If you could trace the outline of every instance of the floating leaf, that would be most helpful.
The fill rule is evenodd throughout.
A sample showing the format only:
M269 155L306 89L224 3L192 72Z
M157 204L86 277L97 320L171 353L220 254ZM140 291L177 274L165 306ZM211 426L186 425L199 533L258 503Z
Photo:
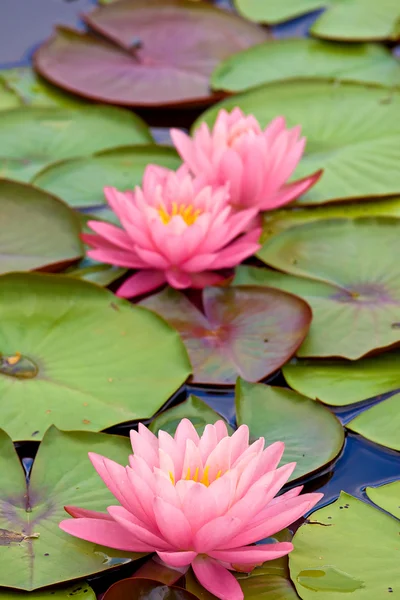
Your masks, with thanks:
M213 287L205 289L203 293L204 315L183 294L168 288L144 300L141 304L157 313L179 331L188 351L193 368L193 382L233 385L239 375L250 381L261 380L276 370L292 356L306 336L311 320L311 313L308 305L296 297L270 289L262 290L250 287L236 288Z
M88 207L105 203L103 190L105 186L112 186L124 191L141 184L144 170L148 164L154 164L173 169L179 168L181 162L175 150L171 148L153 145L138 146L119 148L99 153L91 157L79 158L56 163L38 173L32 182L37 186L57 195L70 205L76 207Z
M398 167L400 160L400 92L377 87L369 87L352 83L342 83L323 81L293 81L268 84L229 98L210 109L199 118L195 126L204 121L212 125L221 107L231 111L237 105L246 113L253 113L263 127L278 115L286 116L288 126L302 125L302 132L307 138L306 152L295 173L296 177L308 175L321 168L325 171L318 183L297 202L301 204L314 204L343 199L360 199L400 194L400 171Z
M178 334L163 321L152 313L118 298L108 291L88 282L63 276L31 274L12 274L0 277L0 352L17 368L20 360L27 358L37 369L37 373L27 379L17 373L13 375L0 367L0 408L3 425L15 440L40 439L49 425L54 424L65 429L81 429L97 431L122 422L151 417L184 381L190 372L187 356Z
M142 578L131 578L121 580L112 585L103 596L104 600L125 600L129 597L129 600L197 600L195 596L187 590L176 586L170 586L150 579Z
M87 24L102 36L102 40L90 34L83 34L60 27L55 35L36 52L34 59L35 66L39 73L56 85L85 97L99 101L131 106L170 106L209 103L216 99L209 89L209 78L215 66L231 54L265 40L268 34L257 26L240 19L237 15L217 8L210 3L185 0L123 0L98 8L85 17Z
M396 481L391 483L377 487L367 487L366 490L367 495L374 503L399 519L400 519L400 481Z
M195 396L190 396L187 400L157 415L150 425L150 429L153 433L157 434L160 429L166 431L173 436L178 425L183 418L189 419L195 427L200 435L204 432L204 427L208 424L213 424L217 421L223 418L203 401ZM229 433L232 433L232 429L227 425Z
M293 538L294 550L289 557L289 561L291 577L302 600L342 600L348 596L355 600L362 599L385 600L391 595L387 592L398 590L400 585L399 558L399 522L394 518L343 492L337 501L313 513L306 524L302 525Z
M101 263L97 263L87 266L79 266L68 270L63 274L94 283L104 287L108 286L119 279L127 273L128 269L123 268Z
M311 33L321 38L354 41L377 40L396 40L400 38L400 8L397 0L382 0L378 3L374 0L349 0L345 2L341 0L286 0L282 2L278 0L234 0L238 10L246 19L273 24L288 20L318 9L327 8L318 18L311 29Z
M400 428L400 392L364 411L346 425L350 429L362 435L366 438L374 442L393 449L400 451L400 438L399 434Z
M285 445L285 451L282 462L298 462L291 479L296 479L316 471L336 458L342 448L344 441L344 431L339 421L330 411L320 404L285 388L273 387L263 384L252 384L239 379L236 386L236 409L238 425L246 423L249 427L251 438L265 437L266 443L270 444L276 441L283 441Z
M59 270L78 260L83 253L83 248L80 238L80 225L76 214L62 202L46 193L27 185L5 180L0 180L0 217L1 225L0 248L0 273L38 269Z
M389 86L400 86L400 63L391 52L384 47L377 44L342 45L305 38L289 38L257 45L230 57L218 65L211 78L212 88L229 92L239 92L263 84L286 79L295 78L331 77L337 80L373 83Z
M14 108L20 106L21 102L17 94L6 85L3 81L1 77L1 70L0 73L0 110L4 110Z
M343 406L362 401L389 392L400 389L400 355L398 351L384 353L375 357L369 357L356 361L334 360L319 360L297 359L283 366L283 373L288 384L298 392L316 400L335 406Z
M21 104L39 106L46 106L75 108L79 108L85 104L83 100L72 95L61 91L60 89L53 86L41 78L29 67L19 67L0 71L0 80L5 81L8 88L12 90L20 100L17 104Z
M318 340L309 338L297 354L301 356L335 356L353 359L359 358L374 350L390 347L400 342L400 328L397 323L400 312L400 263L392 258L400 252L399 221L393 218L322 220L286 230L266 243L257 255L269 265L297 277L282 277L280 287L293 293L298 293L309 302L313 310L312 334L318 335ZM297 290L298 277L310 279L301 279L299 283L304 289Z
M151 139L150 133L143 121L130 112L112 107L92 106L78 110L55 108L26 107L0 112L0 144L3 149L0 161L0 176L29 182L40 170L56 161L80 156L126 144L148 143Z
M29 600L55 600L96 600L96 596L92 588L85 582L80 582L68 587L55 588L26 593L26 592L7 590L0 590L0 600Z
M152 582L160 582L170 586L173 585L179 581L185 573L187 567L170 567L163 563L155 553L134 573L133 577L136 578L149 579L154 581Z
M131 451L129 440L118 436L80 432L63 432L51 427L45 434L34 463L28 487L25 480L24 472L11 440L5 432L0 431L0 471L1 475L0 512L0 527L25 536L22 541L12 541L7 545L0 544L0 585L29 591L45 586L86 576L132 560L142 555L104 548L72 537L62 531L57 524L67 516L64 510L64 505L79 505L87 509L105 511L107 506L113 503L114 498L98 476L87 456L88 451L94 451L126 465Z

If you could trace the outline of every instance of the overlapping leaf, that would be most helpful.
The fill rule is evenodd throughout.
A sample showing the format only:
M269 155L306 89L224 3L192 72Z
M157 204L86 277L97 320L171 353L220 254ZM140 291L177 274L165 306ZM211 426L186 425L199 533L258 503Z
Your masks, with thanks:
M250 287L236 288L222 288L214 287L205 289L203 293L204 315L182 294L169 288L144 300L141 304L157 313L179 331L188 351L193 368L193 382L200 383L233 384L239 375L250 381L259 381L276 370L294 354L306 335L311 321L311 313L307 304L299 298L271 289L262 290Z
M265 31L233 14L219 9L206 2L193 2L189 0L122 0L97 9L84 18L89 26L102 35L103 39L71 30L59 28L56 35L38 50L34 59L36 69L48 80L65 89L91 99L99 101L131 106L164 106L209 103L216 97L209 90L209 77L218 62L233 53L265 40L267 35Z
M399 519L400 519L400 508L399 504L400 492L400 481L396 481L388 484L376 487L367 487L366 490L367 496L376 504Z
M93 284L66 276L30 274L12 274L0 277L0 408L2 425L15 440L40 439L49 425L54 424L65 429L101 430L121 422L151 417L185 380L191 371L185 350L177 332L151 312L115 297L112 293Z
M212 125L220 108L232 109L237 105L246 113L253 113L264 127L278 115L284 115L289 126L301 125L303 134L307 137L306 152L295 173L299 177L307 175L321 168L325 171L318 183L296 203L303 204L317 204L342 199L360 199L400 194L400 173L398 166L400 159L400 146L398 142L400 134L400 92L377 87L369 87L352 83L321 81L300 81L292 80L258 87L228 99L210 109L196 121L196 125L203 121Z
M347 424L348 428L381 445L400 451L400 438L399 434L400 428L400 392L364 411Z

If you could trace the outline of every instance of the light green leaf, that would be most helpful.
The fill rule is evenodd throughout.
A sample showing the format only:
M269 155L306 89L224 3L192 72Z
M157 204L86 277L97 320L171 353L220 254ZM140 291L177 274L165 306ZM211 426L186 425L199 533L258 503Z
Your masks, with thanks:
M400 519L400 481L396 481L388 484L376 487L367 487L366 490L367 495L374 503L399 519Z
M362 435L372 441L395 450L400 451L400 392L364 411L346 425L350 429Z
M59 587L41 590L36 592L27 592L8 590L0 590L0 600L96 600L96 595L92 588L85 582L79 582L67 587Z

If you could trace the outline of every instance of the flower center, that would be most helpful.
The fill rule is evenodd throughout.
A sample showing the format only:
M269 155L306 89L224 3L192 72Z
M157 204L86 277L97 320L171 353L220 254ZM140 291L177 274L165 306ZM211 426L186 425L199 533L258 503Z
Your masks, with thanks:
M188 467L187 472L185 477L182 477L182 479L187 480L192 480L200 483L208 487L212 483L209 479L209 465L204 470L201 478L199 480L199 467L197 467L192 476L190 467ZM214 481L218 479L222 475L222 470L219 470L216 475ZM169 474L172 483L175 485L175 479L171 471Z
M158 212L160 217L163 224L167 225L174 216L180 216L184 221L189 226L195 223L197 219L202 213L202 209L195 209L194 205L188 204L179 204L175 202L172 202L172 208L168 211L163 204L158 207Z

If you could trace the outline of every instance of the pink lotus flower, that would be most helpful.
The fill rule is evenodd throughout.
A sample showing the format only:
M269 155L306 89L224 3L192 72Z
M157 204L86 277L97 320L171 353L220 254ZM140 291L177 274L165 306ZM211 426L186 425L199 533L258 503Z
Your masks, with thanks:
M319 171L308 177L291 183L286 183L293 173L303 153L306 140L300 137L300 126L287 130L284 117L276 117L263 132L254 116L245 116L239 108L235 108L231 113L221 109L211 132L204 122L194 134L193 139L181 131L173 129L171 135L178 152L193 174L201 176L205 183L218 187L229 182L230 203L237 209L241 210L255 207L260 211L276 209L292 201L304 193L317 182L323 171Z
M140 270L126 281L118 290L118 296L131 297L148 292L168 282L174 288L203 287L218 283L225 278L216 271L235 266L261 248L257 241L262 230L251 223L258 211L252 207L238 215L229 207L227 187L212 188L204 185L199 178L193 178L183 166L176 172L150 165L145 171L142 188L136 187L135 191L122 193L112 187L104 188L107 201L119 218L123 229L108 223L89 221L88 225L98 235L86 234L82 236L84 241L96 249L87 252L89 256L102 262Z
M243 600L243 594L238 582L229 570L251 571L255 566L288 554L294 547L287 542L269 544L251 545L278 532L310 510L323 496L318 493L299 495L302 487L297 487L275 498L294 470L295 462L278 468L285 444L277 442L264 449L265 438L260 438L249 446L249 428L243 424L230 438L223 420L207 426L200 438L190 421L182 419L173 438L164 431L159 431L158 438L140 423L139 432L131 431L131 441L134 454L129 457L130 466L125 467L96 454L88 454L98 473L121 505L108 507L108 515L76 507L66 507L67 512L75 518L62 521L60 526L65 532L94 543L126 551L156 552L163 562L172 567L185 567L191 565L200 583L220 600Z

